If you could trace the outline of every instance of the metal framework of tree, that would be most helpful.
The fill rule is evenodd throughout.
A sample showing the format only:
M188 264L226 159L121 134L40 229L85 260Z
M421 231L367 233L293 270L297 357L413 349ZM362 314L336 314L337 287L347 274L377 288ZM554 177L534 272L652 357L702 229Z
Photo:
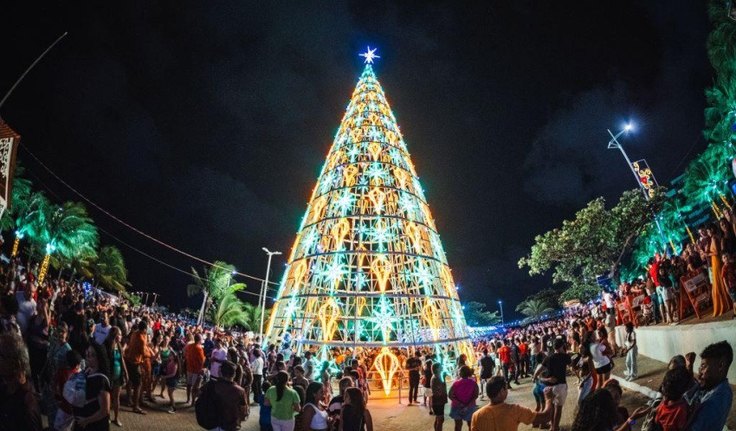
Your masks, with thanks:
M310 200L292 248L267 328L264 343L279 342L289 331L297 342L299 351L310 348L317 351L320 358L327 360L330 347L346 348L352 351L364 347L382 348L374 366L384 378L384 390L399 366L390 348L410 346L432 346L450 369L453 356L463 353L473 357L466 324L452 275L423 190L396 121L370 63L372 58L366 57L366 64L354 91Z

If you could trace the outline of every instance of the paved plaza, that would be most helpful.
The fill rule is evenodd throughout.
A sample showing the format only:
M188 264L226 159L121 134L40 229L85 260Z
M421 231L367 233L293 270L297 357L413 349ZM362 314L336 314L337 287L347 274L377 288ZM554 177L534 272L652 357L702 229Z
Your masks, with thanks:
M432 429L433 419L428 413L427 409L422 406L407 406L404 399L400 405L396 398L382 399L374 391L374 397L370 401L368 407L374 419L374 431L423 431ZM128 407L124 407L120 419L123 424L123 430L140 431L160 430L165 431L197 431L201 430L195 419L193 409L189 408L181 409L175 414L166 413L166 407L163 403L155 407L147 409L148 415L140 415L132 413ZM528 381L520 386L515 386L509 393L508 403L517 403L529 407L534 407L534 400L531 391L531 385ZM571 387L566 405L563 411L563 418L562 422L563 430L568 430L573 419L577 393L577 388ZM637 393L628 391L624 394L623 403L630 411L645 402L646 398ZM260 409L256 406L252 406L250 416L242 425L242 431L259 431L258 420ZM454 430L454 423L446 416L445 424L443 430ZM181 389L176 392L177 400L184 402L185 391ZM519 430L532 430L531 426L521 426ZM481 401L478 405L483 405L488 401ZM446 405L446 413L449 413L449 405ZM112 425L111 430L118 428ZM467 426L463 426L463 430L467 430ZM572 378L573 384L576 379Z

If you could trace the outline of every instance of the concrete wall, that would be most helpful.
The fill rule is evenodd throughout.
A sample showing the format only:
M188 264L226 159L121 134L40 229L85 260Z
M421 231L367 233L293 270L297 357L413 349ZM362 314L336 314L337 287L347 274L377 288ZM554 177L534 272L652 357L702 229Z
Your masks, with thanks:
M703 349L710 344L724 340L728 341L736 351L736 320L724 321L689 325L641 327L636 329L638 349L639 354L667 363L673 356L693 351L698 355L694 368L696 374L700 363L699 356ZM729 371L728 377L731 384L736 384L736 363L733 363ZM623 326L618 326L616 332L618 344L623 345L625 330Z

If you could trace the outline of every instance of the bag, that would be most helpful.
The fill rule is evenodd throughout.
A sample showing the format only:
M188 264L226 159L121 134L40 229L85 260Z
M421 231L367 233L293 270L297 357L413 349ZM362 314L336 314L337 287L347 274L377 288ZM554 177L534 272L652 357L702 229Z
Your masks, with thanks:
M206 429L210 429L217 428L219 425L218 407L214 395L214 388L215 382L214 381L206 383L201 391L200 395L195 402L195 414L198 425Z
M86 403L86 381L87 377L84 372L78 372L68 379L63 388L63 397L69 404L75 407L83 407Z
M642 426L641 431L661 431L663 430L662 426L658 423L656 421L657 408L663 399L660 398L653 400L649 403L652 408L645 418L642 422Z
M108 378L104 374L96 373L88 375L84 372L79 372L74 375L64 384L63 391L63 397L68 403L74 407L82 407L87 404L88 401L86 393L87 379L90 377L101 376L109 382Z

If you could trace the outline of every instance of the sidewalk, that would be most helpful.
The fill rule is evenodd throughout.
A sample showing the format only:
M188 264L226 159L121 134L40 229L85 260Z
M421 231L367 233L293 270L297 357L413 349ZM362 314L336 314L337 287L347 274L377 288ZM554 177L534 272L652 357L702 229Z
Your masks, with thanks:
M627 381L624 375L625 371L624 358L615 358L616 365L612 373L612 377L617 379L623 388L638 392L650 398L652 398L658 394L658 390L661 383L667 370L667 364L639 354L637 363L639 374L638 378L631 382ZM736 429L736 403L732 403L731 409L727 423L728 429L732 430ZM731 383L731 388L734 395L734 399L736 399L736 387Z

